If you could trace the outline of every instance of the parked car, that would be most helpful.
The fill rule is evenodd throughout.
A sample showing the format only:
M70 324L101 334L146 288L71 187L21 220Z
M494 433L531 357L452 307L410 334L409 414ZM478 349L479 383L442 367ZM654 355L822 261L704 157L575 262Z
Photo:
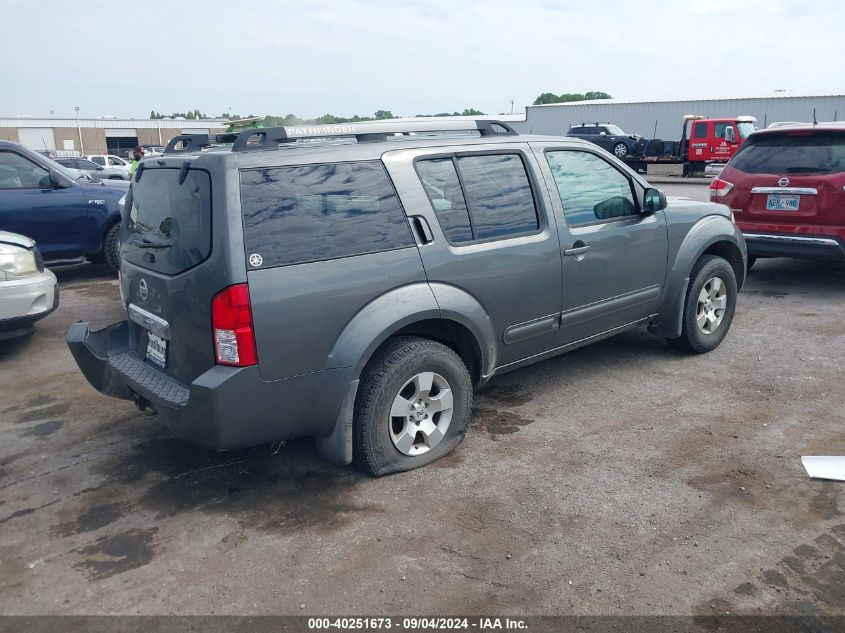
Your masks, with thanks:
M749 136L739 151L710 186L711 200L728 205L732 210L747 242L751 265L759 257L785 257L829 261L845 261L845 128L845 122L784 125L755 132Z
M16 143L0 140L0 229L25 235L36 241L43 256L49 262L83 261L87 258L108 263L116 271L119 266L118 244L119 238L119 201L126 195L129 183L124 181L93 182L67 169L55 162Z
M578 126L573 126L567 131L566 136L584 139L593 143L612 153L619 158L641 154L645 145L645 141L642 136L635 134L627 134L614 124L606 123L583 123Z
M130 163L126 160L123 159L118 156L106 154L108 155L87 155L83 157L88 160L95 163L100 166L124 170L128 175Z
M80 368L96 390L155 410L177 435L218 450L313 435L323 456L377 475L420 467L448 453L463 439L470 417L473 388L500 374L642 325L682 348L699 354L716 348L727 334L745 275L746 246L727 206L683 200L672 202L618 160L590 143L566 137L521 137L503 123L487 121L426 120L259 129L241 131L230 148L199 149L200 139L174 139L163 157L142 162L127 198L121 233L121 285L128 319L93 332L85 322L72 325L66 340Z
M58 306L59 296L56 277L52 272L44 268L44 263L34 241L21 235L0 230L0 341L31 333L34 323L50 314Z
M128 181L131 177L128 171L128 165L126 168L113 166L104 167L93 161L83 158L56 158L56 162L66 167L81 170L87 172L93 180L97 181L106 179L115 180L124 180Z
M152 144L143 144L139 146L144 150L145 157L155 156L163 154L165 149L164 146ZM127 150L124 154L127 159L131 161L133 159L133 155L135 148Z

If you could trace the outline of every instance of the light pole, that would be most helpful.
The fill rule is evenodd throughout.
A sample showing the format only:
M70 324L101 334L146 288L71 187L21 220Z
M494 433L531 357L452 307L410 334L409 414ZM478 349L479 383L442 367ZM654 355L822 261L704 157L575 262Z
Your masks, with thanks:
M84 146L82 138L81 127L79 117L79 106L75 106L76 115L78 132L79 139L81 151L80 153L84 156Z

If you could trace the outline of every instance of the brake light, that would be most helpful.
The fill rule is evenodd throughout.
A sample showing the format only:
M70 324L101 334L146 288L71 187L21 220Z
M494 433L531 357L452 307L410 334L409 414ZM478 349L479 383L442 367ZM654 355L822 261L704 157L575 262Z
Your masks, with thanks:
M734 184L717 177L713 179L710 185L710 194L711 198L718 197L724 197L734 188Z
M243 367L257 364L257 357L248 286L244 283L228 287L212 298L212 323L214 331L215 356L217 364Z

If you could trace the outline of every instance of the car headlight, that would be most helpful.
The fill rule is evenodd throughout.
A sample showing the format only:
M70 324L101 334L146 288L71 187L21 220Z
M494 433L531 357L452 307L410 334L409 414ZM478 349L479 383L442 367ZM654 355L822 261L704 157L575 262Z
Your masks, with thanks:
M30 250L9 244L0 244L0 275L6 280L38 273L39 269L34 250Z

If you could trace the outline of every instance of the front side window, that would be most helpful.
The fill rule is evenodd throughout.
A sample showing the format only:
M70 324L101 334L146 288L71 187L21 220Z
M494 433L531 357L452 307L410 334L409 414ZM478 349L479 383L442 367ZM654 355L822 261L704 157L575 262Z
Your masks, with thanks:
M724 139L726 134L726 129L731 125L728 123L715 123L714 128L714 136L718 139Z
M387 251L414 245L406 217L388 175L380 162L320 164L248 170L241 172L241 190L246 254L249 269L297 264Z
M568 225L580 225L610 220L635 215L637 210L629 178L601 158L592 153L574 150L547 151L546 157L558 190Z
M0 189L28 189L51 188L49 172L45 169L16 153L8 151L0 151Z
M539 221L533 194L525 167L520 156L514 153L502 154L488 154L421 160L416 163L417 172L449 243L463 243L509 237L539 230Z

